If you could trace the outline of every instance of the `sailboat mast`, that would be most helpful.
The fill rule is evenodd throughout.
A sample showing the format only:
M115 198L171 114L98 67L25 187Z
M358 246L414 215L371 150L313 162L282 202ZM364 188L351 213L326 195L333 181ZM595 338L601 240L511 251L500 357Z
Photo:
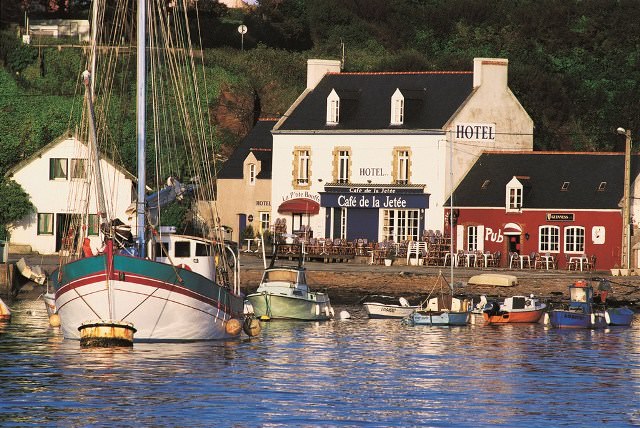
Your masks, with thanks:
M137 218L137 240L138 252L141 257L146 256L145 227L145 217L146 161L146 151L145 147L146 133L145 127L146 115L146 53L145 49L146 43L146 0L138 0L137 9L137 121L137 192L137 204L136 208Z

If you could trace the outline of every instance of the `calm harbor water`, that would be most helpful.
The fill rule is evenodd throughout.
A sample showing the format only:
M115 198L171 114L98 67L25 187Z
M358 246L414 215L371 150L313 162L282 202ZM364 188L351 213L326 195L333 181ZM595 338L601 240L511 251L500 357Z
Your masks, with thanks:
M437 426L603 426L640 426L640 321L636 320L631 328L613 328L601 331L552 330L540 325L467 326L455 328L409 327L396 320L368 320L358 307L346 307L353 319L321 323L273 322L264 325L260 337L227 342L163 344L137 344L131 349L81 349L78 342L64 340L56 329L50 328L42 300L13 302L13 322L0 328L0 380L2 387L0 406L0 426L248 426L372 426L376 427Z

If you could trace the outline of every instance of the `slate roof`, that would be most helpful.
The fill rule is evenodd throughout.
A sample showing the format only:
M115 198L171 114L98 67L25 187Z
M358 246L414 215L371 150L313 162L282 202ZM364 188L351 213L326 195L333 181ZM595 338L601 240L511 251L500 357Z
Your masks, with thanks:
M243 179L243 163L251 151L261 163L261 169L256 179L271 179L272 157L273 138L271 132L278 119L272 118L266 119L259 119L248 135L244 138L229 158L224 164L218 174L218 178L223 179Z
M624 153L513 152L505 153L487 152L482 154L458 186L454 193L453 206L458 207L505 207L506 184L515 176L523 183L523 209L618 209L623 196L624 172ZM631 161L631 178L632 184L640 171L640 159L638 155L633 155ZM604 191L597 191L602 182L607 182ZM567 191L561 190L564 182L569 182ZM483 190L483 185L488 179L488 183ZM446 201L447 207L451 201Z
M473 91L473 72L389 72L387 73L327 73L315 88L306 95L277 129L282 131L347 130L441 129ZM398 88L405 96L405 124L390 126L391 108L391 97ZM339 125L326 125L326 112L327 98L333 89L341 98Z

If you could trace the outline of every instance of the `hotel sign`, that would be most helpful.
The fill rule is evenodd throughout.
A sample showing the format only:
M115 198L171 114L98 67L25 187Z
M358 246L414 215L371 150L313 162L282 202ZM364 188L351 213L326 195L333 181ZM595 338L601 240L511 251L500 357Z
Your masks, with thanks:
M494 123L461 123L455 125L455 140L476 141L495 141L496 131Z
M564 221L571 222L575 221L575 214L573 213L547 213L546 216L546 221Z

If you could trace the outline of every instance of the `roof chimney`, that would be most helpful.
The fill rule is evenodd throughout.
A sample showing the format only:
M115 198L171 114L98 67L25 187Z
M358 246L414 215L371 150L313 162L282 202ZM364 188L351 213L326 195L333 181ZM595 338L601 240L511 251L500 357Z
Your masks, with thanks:
M313 89L324 76L326 74L330 72L340 72L341 64L340 60L331 60L311 59L307 59L307 89Z
M474 64L473 85L474 89L483 86L489 86L494 87L497 89L507 89L508 67L508 59L494 58L474 58Z

